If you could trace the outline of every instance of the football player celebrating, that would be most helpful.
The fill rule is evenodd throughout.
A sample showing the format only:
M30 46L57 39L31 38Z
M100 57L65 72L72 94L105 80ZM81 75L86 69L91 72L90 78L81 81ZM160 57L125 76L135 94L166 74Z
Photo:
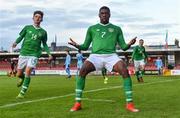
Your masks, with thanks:
M17 97L18 98L24 98L24 96L26 92L28 89L30 82L31 79L30 76L32 69L36 67L38 60L38 59L41 55L42 50L41 47L41 43L42 43L45 50L49 56L49 60L53 59L52 58L48 47L46 41L47 43L47 33L44 29L40 27L40 24L43 20L43 12L41 11L35 11L33 15L33 20L34 24L32 25L26 25L22 30L19 35L19 36L13 44L12 47L15 48L19 42L20 43L23 39L23 41L20 52L18 63L17 71L17 75L19 78L17 85L19 88L22 84L22 86L21 90Z
M110 23L109 22L110 14L110 10L108 7L104 6L100 8L99 13L100 23L97 24L89 27L87 31L86 38L83 44L81 45L77 44L75 41L70 38L70 40L69 44L81 50L87 50L92 42L92 54L87 58L82 67L80 71L79 77L76 80L76 95L75 99L76 101L74 105L71 109L70 111L77 111L81 109L82 108L81 103L82 95L85 85L85 79L87 74L91 72L96 70L100 70L105 67L110 73L112 71L117 72L122 75L124 82L124 87L126 98L126 109L132 112L138 112L139 110L134 107L132 95L132 82L130 76L128 72L127 66L124 61L120 59L118 55L116 53L116 44L118 44L121 48L124 51L130 48L130 46L134 44L136 40L136 37L134 38L127 44L125 42L121 28L117 26Z

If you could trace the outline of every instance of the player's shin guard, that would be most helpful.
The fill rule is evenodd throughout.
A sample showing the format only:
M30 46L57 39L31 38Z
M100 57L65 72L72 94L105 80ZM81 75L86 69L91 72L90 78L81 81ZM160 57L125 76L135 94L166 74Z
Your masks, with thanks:
M29 86L31 78L30 80L30 76L26 76L23 83L20 93L20 94L24 95L26 92Z
M132 102L133 101L132 96L132 82L130 77L126 78L124 78L124 87L126 98L126 102Z
M82 97L82 93L84 89L85 85L85 77L80 77L78 76L76 80L76 88L75 93L76 91L76 99L75 97L76 102L81 102Z

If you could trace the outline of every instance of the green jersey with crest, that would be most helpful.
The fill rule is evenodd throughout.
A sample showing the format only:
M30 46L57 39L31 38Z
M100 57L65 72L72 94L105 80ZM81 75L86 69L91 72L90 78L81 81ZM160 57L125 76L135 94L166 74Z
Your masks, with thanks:
M16 40L16 42L17 44L21 42L23 38L23 42L21 48L20 55L25 56L31 56L40 57L42 52L41 43L42 43L45 50L48 54L48 55L50 54L49 49L46 42L47 42L47 32L43 29L39 27L40 28L36 28L36 27L32 25L29 25L25 26L19 34L20 35Z
M133 50L132 59L135 60L140 60L148 58L147 57L147 52L146 54L144 46L138 46L140 45L136 46Z
M130 47L125 43L123 35L121 28L117 26L110 23L104 25L100 23L97 24L89 27L86 36L86 38L83 44L81 45L80 45L79 49L83 50L87 50L92 42L92 53L97 54L111 54L116 52L116 45L118 44L121 48L122 50L126 50Z

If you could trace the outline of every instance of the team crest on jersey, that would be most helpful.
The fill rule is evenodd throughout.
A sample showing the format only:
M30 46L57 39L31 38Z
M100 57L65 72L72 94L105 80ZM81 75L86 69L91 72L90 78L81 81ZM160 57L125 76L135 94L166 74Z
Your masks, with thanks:
M139 53L143 53L144 52L140 49L138 49Z
M101 29L96 29L97 32L101 31L99 30Z
M42 35L42 33L38 33L38 36L41 37Z
M32 32L33 31L29 31L30 35Z
M108 28L109 33L110 32L114 32L114 29L112 28Z

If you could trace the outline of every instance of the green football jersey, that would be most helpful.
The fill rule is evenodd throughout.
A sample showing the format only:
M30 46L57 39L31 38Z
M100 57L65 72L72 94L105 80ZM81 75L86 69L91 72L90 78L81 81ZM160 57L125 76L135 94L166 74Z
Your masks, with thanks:
M44 29L40 28L36 28L36 27L32 25L29 25L25 26L22 30L19 35L21 35L17 38L16 42L17 44L21 42L23 38L23 42L21 48L20 55L25 56L31 56L40 57L42 52L41 43L42 43L44 48L48 54L50 54L49 49L46 42L47 42L47 33Z
M97 24L92 26L91 25L88 29L84 43L78 47L82 50L87 50L92 42L92 53L97 54L111 54L116 52L116 45L118 44L121 48L122 50L126 50L130 47L125 43L123 35L121 28L117 26L110 23L104 25L100 23Z
M144 46L138 46L140 45L136 46L133 50L132 59L135 60L139 60L146 59L147 58L147 54L145 50Z

